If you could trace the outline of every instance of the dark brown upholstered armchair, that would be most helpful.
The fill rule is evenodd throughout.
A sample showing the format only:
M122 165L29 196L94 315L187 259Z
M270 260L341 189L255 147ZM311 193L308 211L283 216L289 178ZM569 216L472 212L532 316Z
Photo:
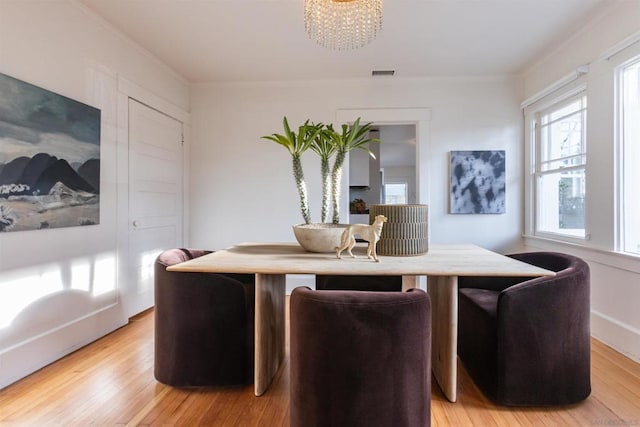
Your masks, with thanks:
M160 254L155 261L155 356L154 374L157 380L168 385L178 387L196 387L249 384L253 382L254 334L254 275L171 272L165 271L168 266L189 260L210 253L210 251L190 249L171 249Z
M385 276L347 275L316 275L316 290L347 290L376 291L380 292L387 291L402 291L402 276Z
M431 398L431 309L429 296L422 290L414 289L404 292L316 291L300 286L292 292L290 299L290 357L291 369L290 392L290 418L292 427L334 426L430 426Z
M556 277L512 278L459 277L459 298L458 355L477 386L492 400L500 404L516 406L540 406L572 404L587 398L590 393L590 271L586 262L574 256L552 252L534 252L508 255L521 261L557 272Z

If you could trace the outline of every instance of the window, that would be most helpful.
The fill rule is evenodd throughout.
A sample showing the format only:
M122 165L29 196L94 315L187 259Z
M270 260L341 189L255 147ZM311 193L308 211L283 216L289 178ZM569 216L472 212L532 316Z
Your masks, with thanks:
M587 100L585 92L559 102L536 114L536 148L535 175L536 233L541 234L550 233L555 235L578 238L585 238L585 182L586 160L586 122Z
M619 69L620 93L620 123L621 127L619 133L621 145L621 204L620 208L621 212L622 236L621 249L625 252L640 254L640 197L638 197L638 189L640 185L640 129L640 57Z
M408 185L405 181L401 183L387 183L384 185L385 199L385 204L407 204L408 198Z

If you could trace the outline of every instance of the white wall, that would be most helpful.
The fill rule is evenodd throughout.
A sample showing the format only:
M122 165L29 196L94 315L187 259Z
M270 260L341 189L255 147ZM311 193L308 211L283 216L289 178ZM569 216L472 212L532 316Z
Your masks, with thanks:
M126 255L116 250L123 245L119 238L126 234L126 206L122 209L122 201L127 199L127 151L126 128L123 134L120 101L132 88L157 97L158 101L187 112L189 105L189 93L186 83L139 48L127 41L75 2L63 0L39 1L1 0L0 5L0 72L36 85L101 109L101 223L95 226L8 233L0 233L0 299L12 311L0 313L0 388L8 384L114 329L127 321L122 312L120 290L128 284L119 280L126 269Z
M624 0L619 2L612 2L602 15L594 19L576 34L527 71L525 75L525 98L533 97L580 66L589 64L589 73L581 79L586 84L588 100L587 127L587 189L586 214L588 240L578 246L529 237L524 240L528 250L556 250L575 254L588 260L592 273L591 300L592 316L591 329L594 336L636 360L640 360L640 310L637 305L640 300L640 258L616 253L617 208L616 203L616 142L614 138L614 89L613 68L623 55L640 54L640 2ZM612 52L634 40L635 44L611 57ZM527 219L525 231L529 236L532 232L531 219ZM530 149L530 139L527 134L527 153ZM529 204L529 194L525 200Z
M470 242L501 251L512 250L520 245L522 229L522 155L521 82L518 78L470 79L373 80L213 85L195 85L192 89L192 129L193 133L191 189L193 195L190 220L191 228L190 240L194 246L218 249L243 241L293 241L291 225L301 222L289 154L281 147L259 136L282 132L282 118L285 114L295 126L308 118L316 122L333 123L339 108L430 108L428 163L423 165L427 176L421 184L429 187L430 200L419 200L430 205L431 242ZM507 213L503 215L448 215L448 151L469 149L498 149L507 151ZM311 152L302 158L308 183L313 221L319 221L320 182L318 160ZM341 216L346 220L349 208L345 202Z

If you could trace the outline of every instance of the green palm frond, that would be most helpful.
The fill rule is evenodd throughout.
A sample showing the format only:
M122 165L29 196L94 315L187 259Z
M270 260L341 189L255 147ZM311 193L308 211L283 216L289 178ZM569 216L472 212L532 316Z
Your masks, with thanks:
M288 150L292 157L292 170L299 196L301 213L306 223L311 223L311 218L309 210L307 189L302 168L301 155L309 149L320 134L324 128L324 124L310 124L308 119L298 127L298 133L293 132L285 115L283 119L283 124L284 134L275 134L264 136L261 138L275 142Z
M317 135L312 144L311 149L319 155L321 159L327 159L327 160L333 156L337 150L337 148L333 141L331 132L333 131L331 125L327 125L327 129L324 129L324 125L320 124L321 130Z
M341 133L335 131L331 128L333 141L338 151L346 153L354 149L362 149L375 159L374 153L366 146L371 143L378 143L381 141L377 138L370 138L369 135L373 124L371 123L360 124L360 118L357 118L351 126L344 124L341 127Z
M287 118L284 116L283 121L284 134L279 134L275 133L271 135L262 136L261 138L273 141L281 145L287 149L291 155L301 155L311 147L314 141L322 131L324 124L309 124L309 120L305 121L302 125L299 126L297 135L290 127Z

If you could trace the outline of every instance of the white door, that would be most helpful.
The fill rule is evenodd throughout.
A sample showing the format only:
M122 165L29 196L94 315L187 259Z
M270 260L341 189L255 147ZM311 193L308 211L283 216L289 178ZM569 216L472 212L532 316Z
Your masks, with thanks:
M181 122L130 98L129 103L129 277L128 295L125 300L125 310L129 317L154 305L153 267L155 259L160 252L169 248L179 247L182 243L183 203L183 131Z

